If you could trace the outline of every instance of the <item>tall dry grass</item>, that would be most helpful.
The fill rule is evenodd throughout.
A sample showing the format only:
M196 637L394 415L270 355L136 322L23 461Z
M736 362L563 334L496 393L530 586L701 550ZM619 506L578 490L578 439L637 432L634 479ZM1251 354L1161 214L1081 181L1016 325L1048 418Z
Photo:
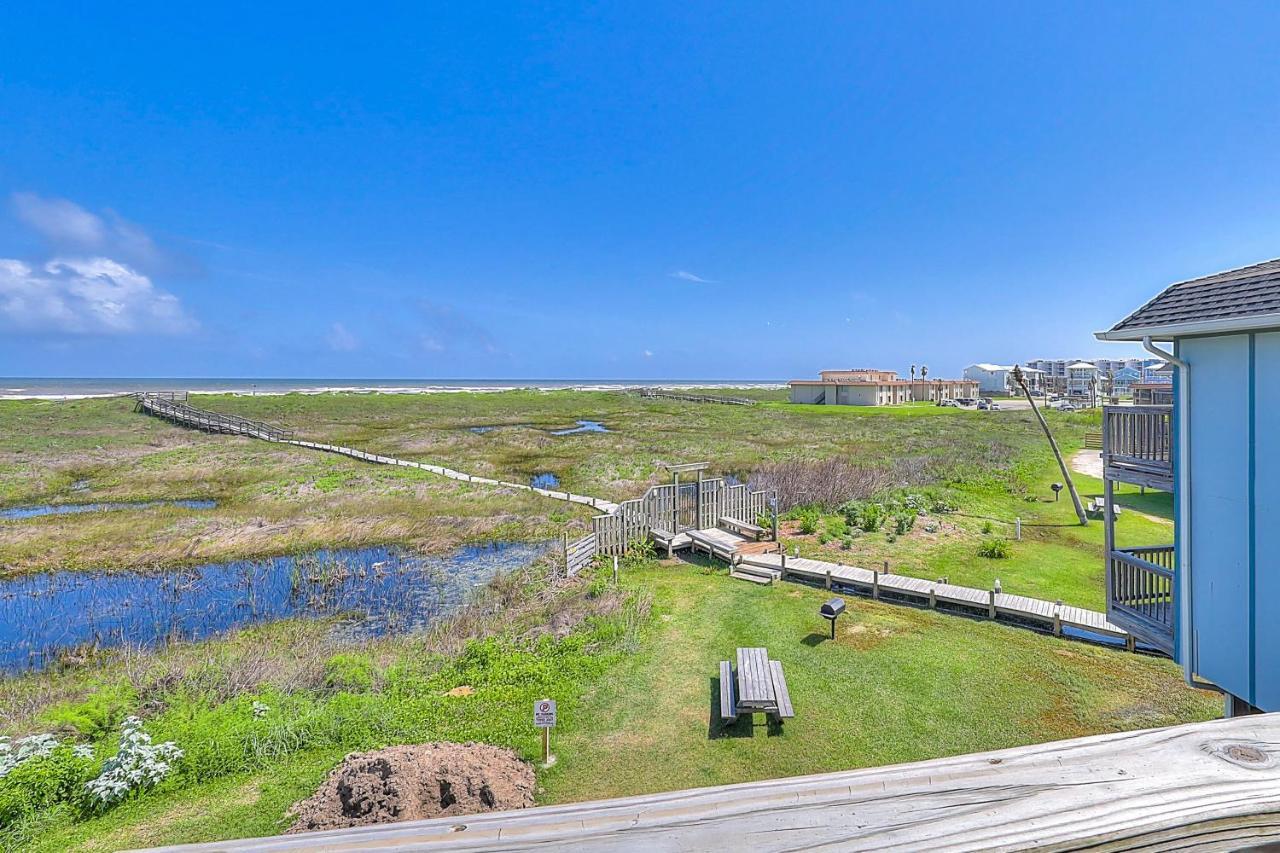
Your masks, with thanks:
M931 460L915 456L899 458L886 464L864 464L841 458L786 461L766 464L756 469L748 479L751 490L777 490L779 511L785 512L798 506L812 505L832 509L850 500L865 500L889 489L922 486L936 481Z

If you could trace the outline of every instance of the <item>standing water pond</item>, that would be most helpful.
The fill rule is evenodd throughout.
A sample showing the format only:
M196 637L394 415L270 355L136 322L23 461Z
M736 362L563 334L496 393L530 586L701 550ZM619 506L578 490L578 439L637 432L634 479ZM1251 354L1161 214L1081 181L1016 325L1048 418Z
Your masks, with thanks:
M345 613L351 617L341 628L348 636L369 637L421 629L466 605L473 590L502 574L533 563L551 549L549 543L491 543L467 546L447 556L421 556L393 547L317 551L302 555L217 563L161 573L117 572L64 572L26 576L0 582L0 668L9 672L45 666L62 652L90 646L156 646L173 639L192 640L221 634L233 628L285 618L321 618Z
M126 510L134 510L147 509L160 506L170 506L194 510L211 509L217 506L216 501L209 499L180 499L131 502L101 502L77 504L48 504L12 507L0 509L0 519L9 520L18 520L43 516Z

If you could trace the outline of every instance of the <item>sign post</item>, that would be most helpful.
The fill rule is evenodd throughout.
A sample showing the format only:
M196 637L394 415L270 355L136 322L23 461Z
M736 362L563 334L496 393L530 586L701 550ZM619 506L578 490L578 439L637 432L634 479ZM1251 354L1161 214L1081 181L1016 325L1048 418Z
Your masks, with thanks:
M556 723L557 712L556 701L551 699L543 699L535 702L533 717L534 726L542 730L543 762L544 766L550 766L554 761L550 748L550 729L554 727Z

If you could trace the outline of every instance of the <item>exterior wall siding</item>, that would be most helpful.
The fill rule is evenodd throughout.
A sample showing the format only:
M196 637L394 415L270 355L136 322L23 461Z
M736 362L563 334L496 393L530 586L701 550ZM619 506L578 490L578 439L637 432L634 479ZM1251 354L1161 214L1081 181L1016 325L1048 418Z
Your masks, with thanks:
M1254 525L1253 601L1254 649L1253 659L1254 697L1250 703L1267 710L1280 712L1280 440L1280 386L1272 379L1280 369L1280 331L1254 335L1253 410L1254 441L1253 519Z
M1190 466L1190 553L1192 580L1194 669L1198 674L1237 696L1253 700L1253 646L1251 533L1253 529L1250 494L1253 423L1251 412L1251 336L1235 335L1179 340L1181 355L1190 363L1189 382L1190 459L1179 461Z
M793 403L804 403L811 404L816 402L821 396L824 389L820 386L812 385L792 385L790 388L790 401Z

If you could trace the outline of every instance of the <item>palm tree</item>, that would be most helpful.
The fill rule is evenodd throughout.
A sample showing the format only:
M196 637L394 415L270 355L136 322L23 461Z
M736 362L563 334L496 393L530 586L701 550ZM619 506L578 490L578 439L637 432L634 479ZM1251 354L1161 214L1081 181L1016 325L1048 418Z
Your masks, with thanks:
M1088 519L1071 477L1070 473L1059 448L1042 414L1039 410L1028 388L1024 375L1019 366L1015 364L1012 370L1011 375L1026 397L1048 440L1070 494L1076 514L1082 526L1088 526Z
M910 373L911 381L914 382L916 375L916 365L912 364L910 368Z

